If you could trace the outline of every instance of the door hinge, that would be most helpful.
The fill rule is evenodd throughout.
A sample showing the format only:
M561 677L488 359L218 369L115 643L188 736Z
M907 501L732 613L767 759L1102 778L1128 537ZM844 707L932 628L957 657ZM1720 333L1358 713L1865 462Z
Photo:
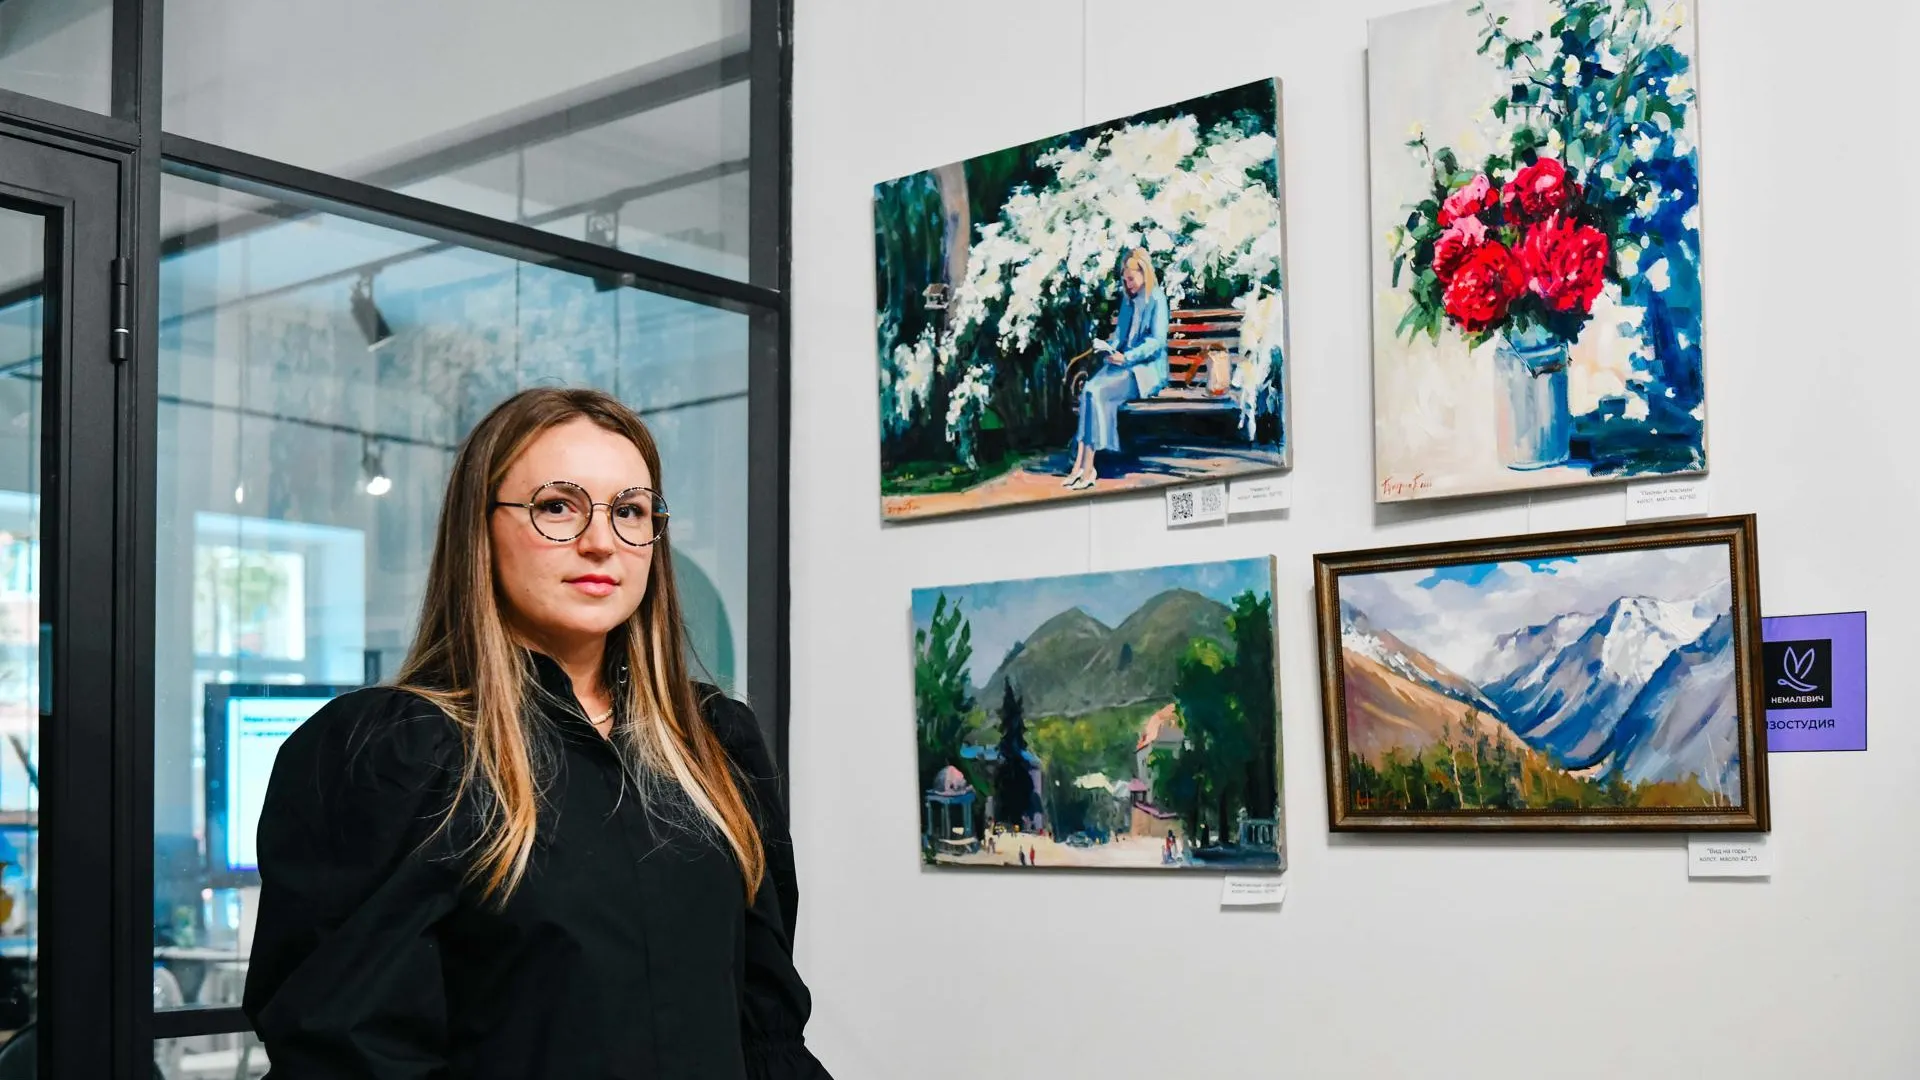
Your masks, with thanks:
M131 339L130 262L126 257L116 257L112 264L113 286L111 359L117 363L129 360L131 355L130 343Z

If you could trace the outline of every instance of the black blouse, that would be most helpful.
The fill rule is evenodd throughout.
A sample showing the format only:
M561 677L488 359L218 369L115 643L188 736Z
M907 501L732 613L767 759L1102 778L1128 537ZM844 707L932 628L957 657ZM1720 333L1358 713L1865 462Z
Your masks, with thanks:
M262 893L244 1006L279 1079L362 1078L425 1080L644 1078L648 1080L829 1080L801 1039L811 999L790 958L797 899L792 850L772 764L748 708L703 685L702 711L742 776L767 852L767 878L750 906L729 848L648 814L611 745L581 715L567 676L552 660L535 655L536 677L558 703L542 710L541 745L551 763L529 872L504 908L482 902L461 871L472 826L439 829L462 766L460 735L445 714L415 695L385 687L356 690L328 704L286 740L274 767L258 834Z

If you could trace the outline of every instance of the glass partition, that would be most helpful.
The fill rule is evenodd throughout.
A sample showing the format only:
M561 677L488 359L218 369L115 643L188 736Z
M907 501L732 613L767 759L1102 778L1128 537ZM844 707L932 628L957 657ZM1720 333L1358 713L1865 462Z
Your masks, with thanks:
M170 0L165 6L165 125L169 132L737 279L747 278L749 0L554 0L535 9L501 0L346 0L321 7L288 0Z
M111 0L6 0L0 3L0 88L96 112L109 112L112 86L113 13Z
M163 179L164 215L172 236L161 267L155 667L155 948L185 1007L238 1005L253 922L252 828L277 741L335 692L393 676L411 638L448 471L461 438L491 407L516 390L540 383L600 386L637 408L660 441L664 490L674 509L673 542L697 660L724 686L745 684L747 317L330 214L261 200L173 174Z

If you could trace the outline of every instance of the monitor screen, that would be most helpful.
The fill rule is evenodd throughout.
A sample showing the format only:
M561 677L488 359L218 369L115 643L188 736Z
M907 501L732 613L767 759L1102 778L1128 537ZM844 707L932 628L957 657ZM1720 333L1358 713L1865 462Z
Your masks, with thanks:
M214 887L232 887L257 883L256 834L274 761L287 737L329 700L355 687L350 686L215 683L207 685L205 708L205 762L208 858Z

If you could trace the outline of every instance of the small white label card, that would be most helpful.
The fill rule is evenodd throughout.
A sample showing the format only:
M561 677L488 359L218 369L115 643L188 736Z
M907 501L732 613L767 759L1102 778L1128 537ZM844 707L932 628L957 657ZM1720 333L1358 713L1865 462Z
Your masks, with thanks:
M1227 510L1229 515L1277 511L1290 508L1292 495L1292 477L1291 473L1244 478L1231 481L1228 491Z
M1287 889L1286 882L1283 876L1228 876L1224 877L1221 907L1261 906L1277 906L1283 902Z
M1707 481L1702 478L1632 482L1626 486L1626 522L1632 522L1707 515L1709 510Z
M1222 481L1168 489L1166 496L1167 524L1172 527L1224 521L1227 514L1227 484Z
M1765 834L1693 834L1688 837L1689 878L1718 877L1770 877L1774 870L1774 855Z

